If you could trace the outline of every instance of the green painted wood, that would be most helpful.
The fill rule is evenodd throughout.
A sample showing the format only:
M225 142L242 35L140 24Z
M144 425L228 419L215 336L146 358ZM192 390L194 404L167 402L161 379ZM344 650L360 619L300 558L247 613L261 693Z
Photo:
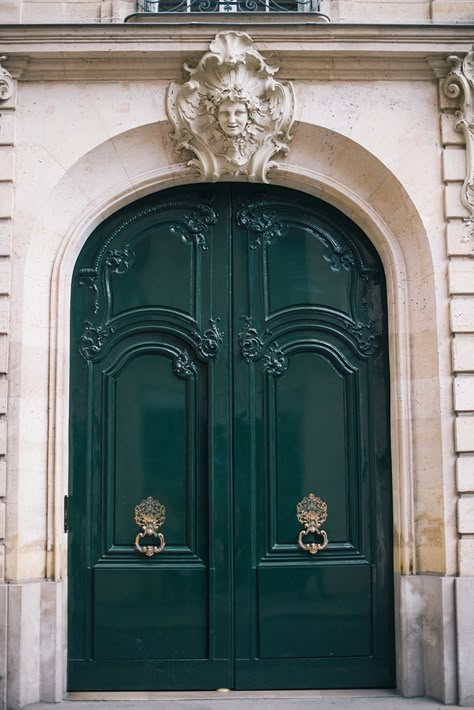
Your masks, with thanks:
M69 688L102 690L242 688L382 687L394 685L393 602L387 332L384 277L380 261L366 237L341 213L318 200L286 189L240 185L201 186L162 191L121 210L96 229L81 252L73 277L71 339ZM328 548L313 556L297 547L296 503L312 491L328 504ZM134 507L149 495L166 505L165 550L150 559L135 550Z

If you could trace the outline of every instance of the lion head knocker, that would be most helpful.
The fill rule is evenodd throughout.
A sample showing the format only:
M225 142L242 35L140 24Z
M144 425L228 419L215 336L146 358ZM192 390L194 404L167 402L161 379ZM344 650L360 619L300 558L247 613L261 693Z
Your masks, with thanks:
M328 537L325 531L319 528L327 520L327 504L318 497L311 493L297 504L297 518L300 523L305 526L298 536L298 543L301 548L313 555L328 546ZM316 534L323 538L321 543L312 542L308 543L303 543L303 537L311 533Z

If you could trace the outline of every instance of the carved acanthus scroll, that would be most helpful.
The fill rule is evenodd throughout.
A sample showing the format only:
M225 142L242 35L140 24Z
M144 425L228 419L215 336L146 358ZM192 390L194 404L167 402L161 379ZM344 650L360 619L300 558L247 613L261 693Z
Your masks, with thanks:
M9 100L13 96L14 90L14 82L9 72L2 66L2 62L3 62L8 58L5 56L0 56L0 102Z
M460 109L456 111L455 129L464 135L466 147L466 176L462 187L461 198L463 204L471 215L466 219L470 238L474 238L474 48L462 59L454 55L447 58L447 62L453 68L443 81L442 88L446 96L451 99L460 99Z
M293 89L290 82L279 82L273 77L278 68L267 63L255 47L249 34L227 30L218 34L195 68L184 63L184 69L191 76L185 84L172 83L168 89L167 104L168 116L175 129L173 137L177 142L177 150L188 150L196 156L188 164L196 167L205 180L216 181L222 174L247 175L249 180L266 182L267 170L278 165L272 158L278 153L287 154L295 106Z

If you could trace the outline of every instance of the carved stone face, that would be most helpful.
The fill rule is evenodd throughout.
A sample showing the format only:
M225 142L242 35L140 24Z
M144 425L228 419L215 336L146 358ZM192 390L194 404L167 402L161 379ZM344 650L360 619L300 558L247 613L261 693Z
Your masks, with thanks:
M227 99L221 103L218 109L217 118L220 128L227 136L236 137L240 135L245 129L249 118L246 104L242 102L235 102L230 99Z

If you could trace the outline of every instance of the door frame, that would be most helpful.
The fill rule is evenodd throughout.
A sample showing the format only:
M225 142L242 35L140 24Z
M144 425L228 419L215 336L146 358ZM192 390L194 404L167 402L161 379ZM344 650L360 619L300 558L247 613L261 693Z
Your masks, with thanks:
M421 650L422 630L415 627L419 609L413 601L413 575L416 571L415 532L414 467L418 451L422 452L424 441L418 429L424 404L433 400L433 394L444 387L442 378L435 377L430 391L424 386L421 363L410 364L410 338L415 339L424 315L413 296L417 293L420 261L427 278L426 295L436 303L436 282L428 239L421 219L411 199L388 168L361 146L339 134L319 127L300 124L316 146L325 135L343 149L350 145L353 156L350 166L326 164L324 172L316 172L303 146L291 152L291 161L272 173L272 183L312 194L332 204L352 219L367 235L379 253L385 270L387 289L391 383L391 421L394 527L395 612L397 659L397 686L404 695L420 694L420 668L411 660ZM88 202L78 190L70 196L67 216L62 215L63 203L60 196L64 186L60 181L52 192L25 264L25 274L38 278L38 270L43 271L50 285L50 306L47 320L49 336L48 390L42 402L48 414L47 466L48 470L48 540L47 577L56 583L55 601L57 623L55 635L54 662L47 671L53 695L59 699L64 692L66 623L64 611L67 539L63 532L63 497L67 489L68 467L69 318L71 277L78 254L93 229L111 213L144 195L175 185L196 182L194 171L183 164L169 163L150 171L134 160L134 146L128 132L121 157L129 156L128 171L131 179L124 183L119 179ZM63 180L85 181L94 163L100 172L102 144L78 161ZM357 163L373 171L385 189L378 200L367 194L363 175L353 170ZM164 122L136 129L136 139L148 145L151 130L165 142L169 126ZM425 335L423 355L437 361L437 336L436 332ZM443 451L439 443L433 447L432 458L435 470L442 476ZM27 329L35 315L26 314L22 327ZM417 388L421 395L412 408L412 390ZM403 202L403 216L394 207ZM409 637L407 630L414 628L416 632ZM407 221L411 229L401 230ZM28 312L28 296L23 307ZM38 376L32 367L31 377ZM114 145L121 139L115 135Z

